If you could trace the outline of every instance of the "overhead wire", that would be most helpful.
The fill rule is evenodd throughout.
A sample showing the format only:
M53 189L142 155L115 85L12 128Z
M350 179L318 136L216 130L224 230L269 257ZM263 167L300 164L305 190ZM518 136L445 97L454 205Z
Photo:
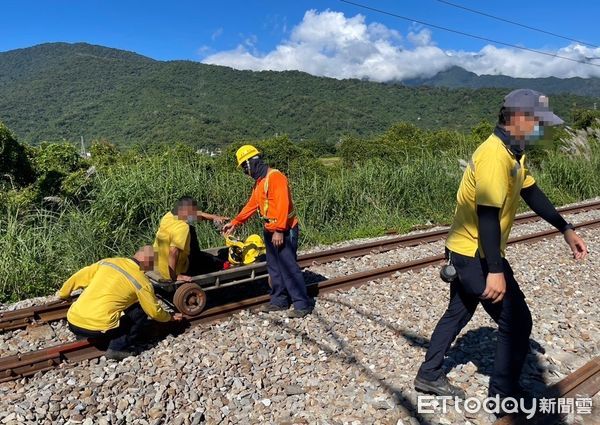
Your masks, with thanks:
M341 2L359 7L368 10L412 22L418 23L422 25L461 35L485 41L491 43L502 45L547 56L592 66L600 67L600 64L597 64L552 53L538 50L505 42L492 39L485 37L446 27L419 20L383 10L348 0L338 0Z
M435 0L437 1L456 8L462 9L467 11L494 19L500 21L508 23L528 29L570 41L589 46L590 47L599 48L600 46L589 43L542 29L534 27L514 21L494 15L474 9L455 3L445 0Z

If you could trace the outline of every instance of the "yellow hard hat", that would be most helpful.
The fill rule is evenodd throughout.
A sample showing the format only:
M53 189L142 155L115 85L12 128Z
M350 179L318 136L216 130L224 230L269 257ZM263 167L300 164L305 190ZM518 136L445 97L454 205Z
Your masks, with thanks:
M260 154L260 153L257 148L251 145L244 145L237 150L236 155L238 166L239 167L244 162L255 156Z

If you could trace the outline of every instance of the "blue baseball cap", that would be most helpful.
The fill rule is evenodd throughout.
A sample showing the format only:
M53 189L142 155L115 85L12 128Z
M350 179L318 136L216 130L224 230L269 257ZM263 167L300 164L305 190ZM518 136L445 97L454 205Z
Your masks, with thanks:
M539 119L542 125L550 126L563 124L564 122L561 118L554 114L549 108L549 101L547 96L539 92L529 89L517 89L506 95L502 106L511 110L515 110L530 113Z

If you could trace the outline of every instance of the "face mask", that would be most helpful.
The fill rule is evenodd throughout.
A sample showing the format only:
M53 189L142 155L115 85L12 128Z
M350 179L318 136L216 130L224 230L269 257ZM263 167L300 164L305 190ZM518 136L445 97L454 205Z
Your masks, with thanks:
M196 223L197 221L197 216L195 215L189 215L186 220L186 222L190 225L192 225Z
M248 161L242 164L242 170L244 174L249 175L250 175L249 163Z
M530 134L526 136L526 141L531 142L538 140L542 138L544 133L544 128L538 124L536 124L533 130Z

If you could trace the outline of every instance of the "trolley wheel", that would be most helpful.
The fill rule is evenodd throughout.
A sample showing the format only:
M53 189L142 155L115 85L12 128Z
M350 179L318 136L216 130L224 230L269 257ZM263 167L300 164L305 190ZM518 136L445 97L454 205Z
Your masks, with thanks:
M173 303L178 310L182 313L189 316L195 316L201 313L205 306L207 298L205 292L196 284L191 282L187 282L178 287L173 297Z

